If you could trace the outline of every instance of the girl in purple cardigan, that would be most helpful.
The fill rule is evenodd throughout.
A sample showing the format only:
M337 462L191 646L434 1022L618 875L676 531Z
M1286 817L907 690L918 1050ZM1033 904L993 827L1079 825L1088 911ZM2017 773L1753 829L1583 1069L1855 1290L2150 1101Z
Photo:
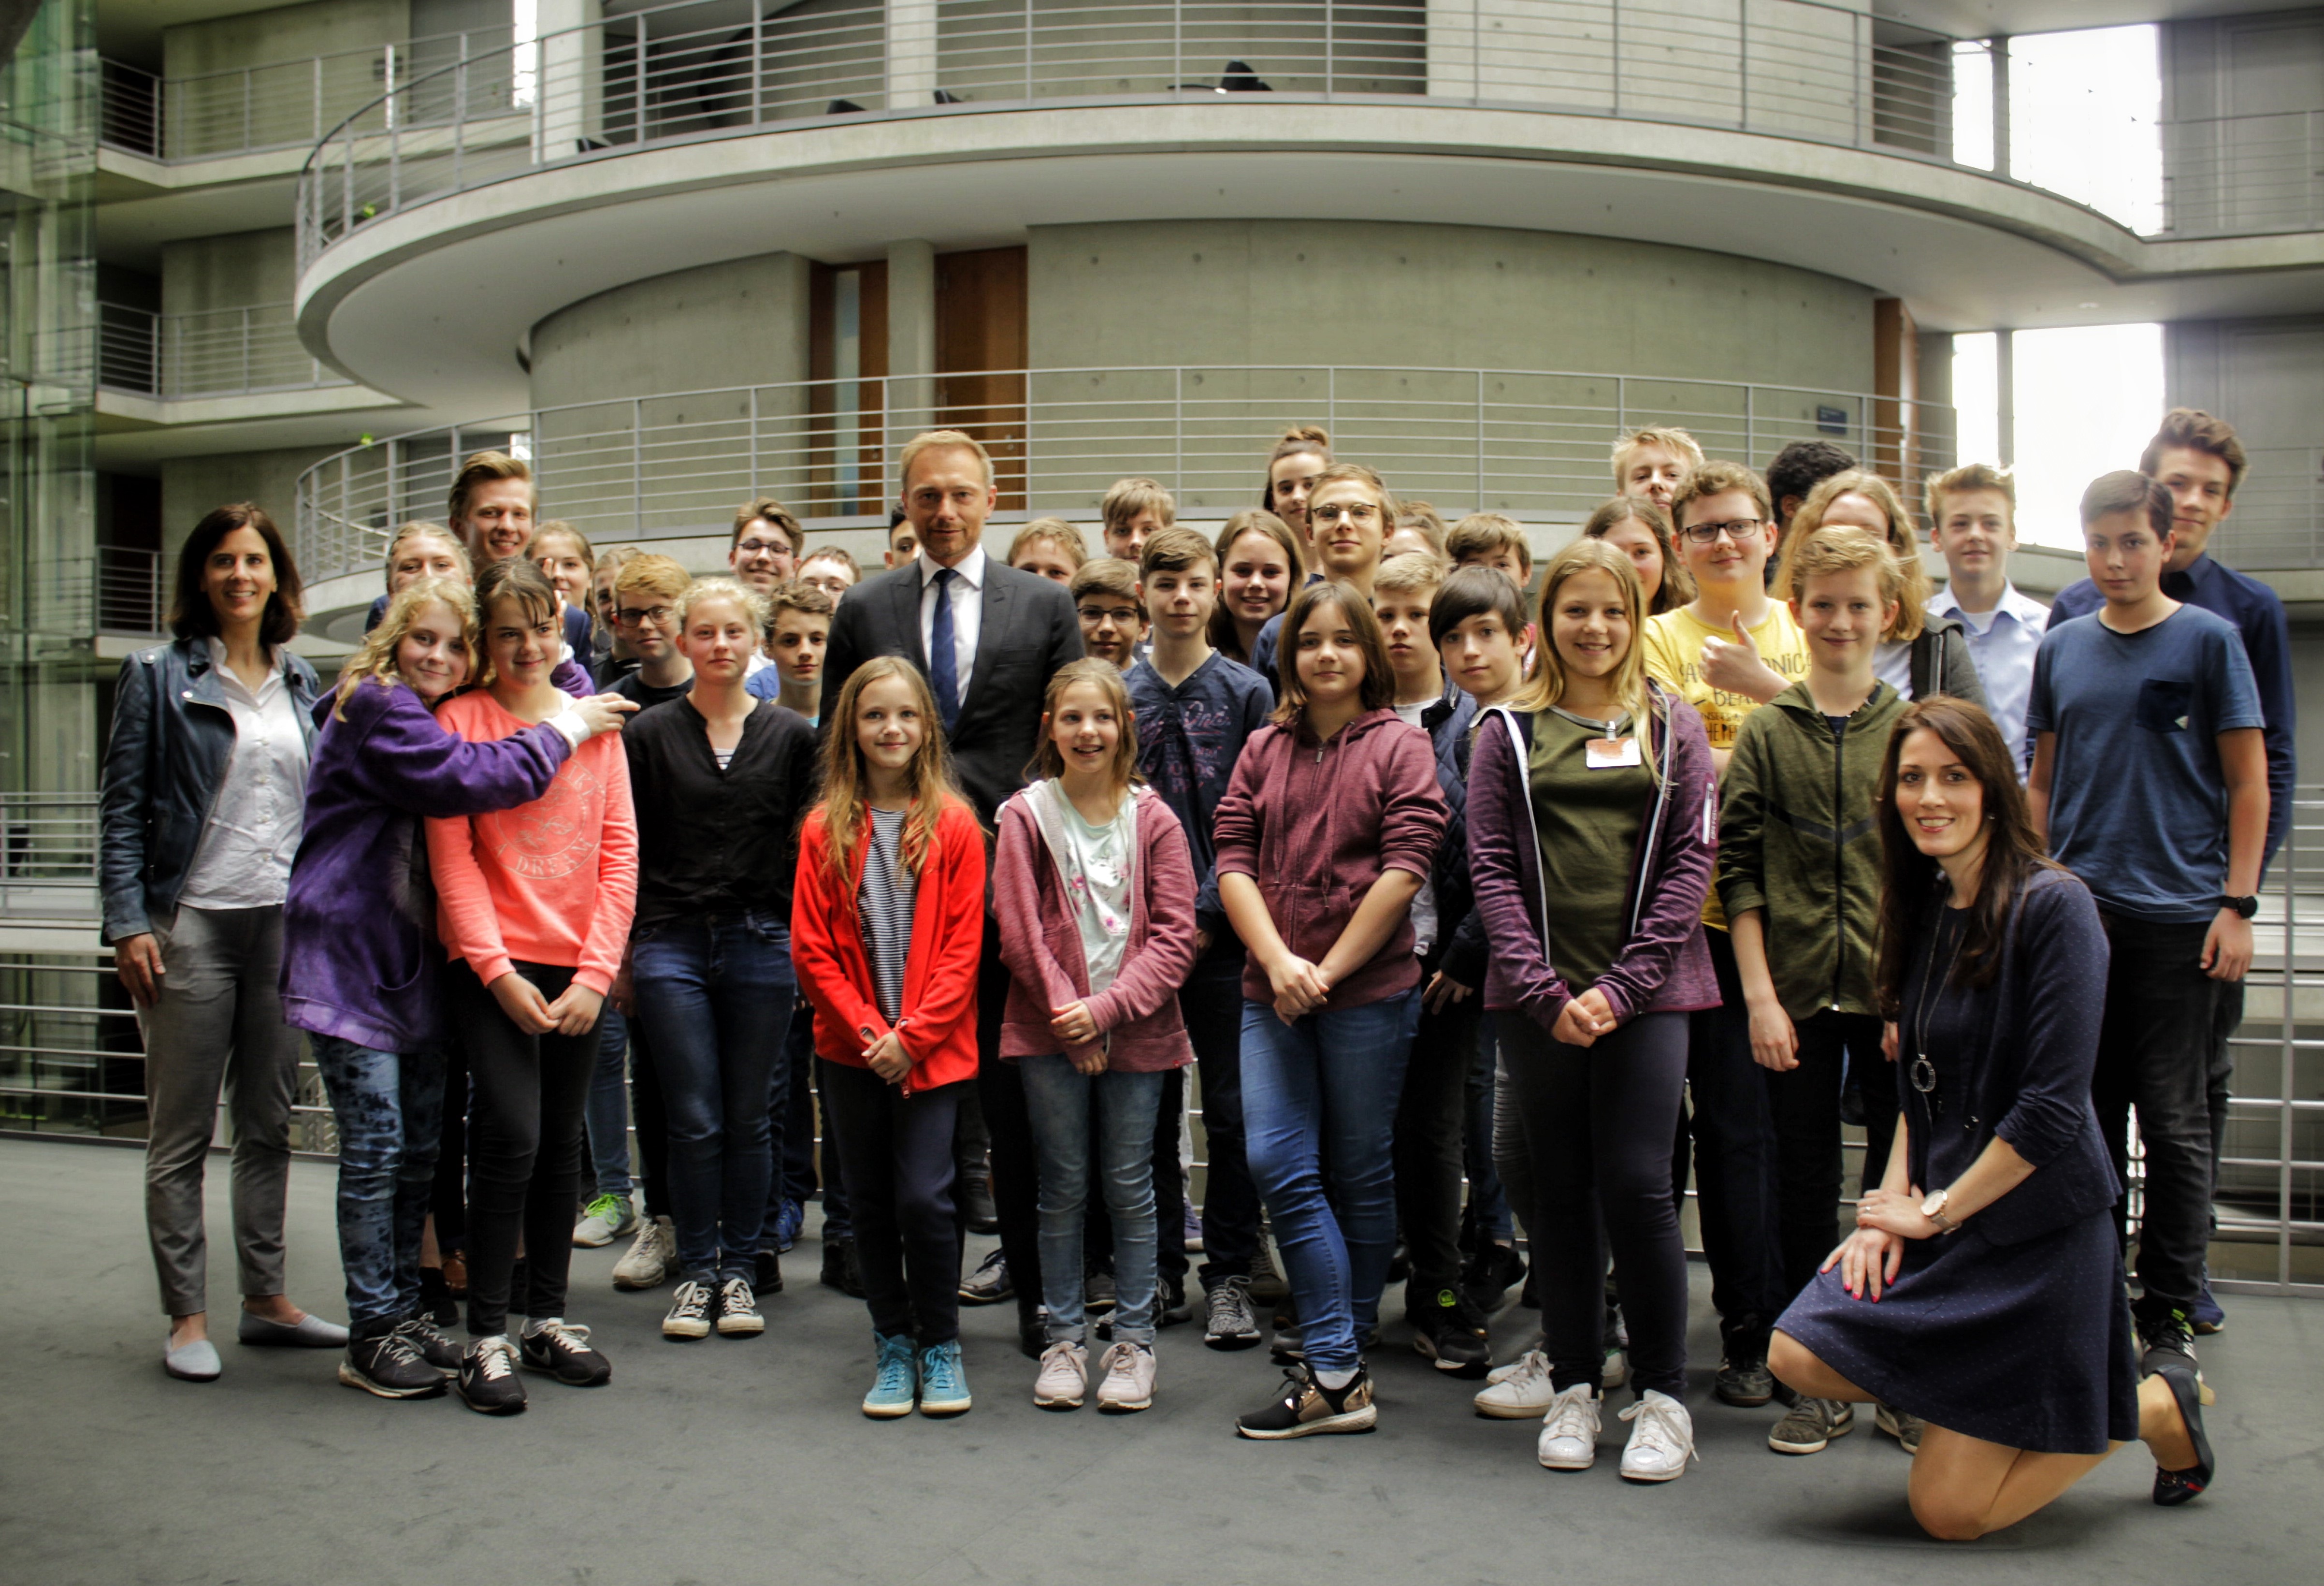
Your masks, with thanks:
M1686 1263L1670 1185L1670 1156L1686 1073L1689 1010L1719 1002L1700 917L1716 848L1715 778L1704 729L1695 711L1644 674L1645 592L1627 555L1602 541L1582 539L1545 568L1536 676L1512 703L1485 713L1471 761L1466 816L1476 901L1494 951L1485 985L1534 1176L1536 1204L1524 1208L1544 1301L1545 1357L1520 1367L1550 1388L1536 1457L1549 1470L1583 1470L1595 1462L1606 1244L1611 1243L1628 1329L1632 1432L1619 1473L1637 1481L1674 1480L1692 1453L1691 1421L1683 1405Z
M1034 1391L1038 1406L1077 1408L1087 1388L1082 1245L1094 1107L1099 1177L1112 1227L1118 1290L1111 1343L1099 1362L1098 1407L1117 1413L1147 1409L1153 1396L1157 1233L1151 1158L1165 1074L1192 1058L1176 994L1194 965L1195 882L1183 828L1162 798L1136 784L1135 715L1117 667L1086 659L1062 667L1048 684L1034 782L1001 806L993 881L1001 955L1011 974L999 1050L1019 1067L1038 1161L1040 1262L1049 1331Z
M617 730L628 702L585 698L561 715L503 742L469 743L440 727L431 711L469 680L477 650L474 603L465 581L426 577L400 590L326 699L309 770L304 831L285 899L281 986L286 1021L309 1032L339 1134L337 1217L350 1314L350 1342L338 1380L389 1398L437 1397L458 1362L459 1347L429 1323L420 1304L418 1256L440 1137L446 1066L434 1020L433 986L442 954L435 944L420 817L509 809L540 798L575 747L596 732Z

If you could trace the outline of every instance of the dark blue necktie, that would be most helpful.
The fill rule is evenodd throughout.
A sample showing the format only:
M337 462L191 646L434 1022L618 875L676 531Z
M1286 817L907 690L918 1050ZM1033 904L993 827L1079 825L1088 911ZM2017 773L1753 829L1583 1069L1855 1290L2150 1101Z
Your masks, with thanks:
M959 711L955 630L950 586L960 575L948 567L936 571L934 581L937 597L931 625L929 672L941 719L948 735L953 730Z

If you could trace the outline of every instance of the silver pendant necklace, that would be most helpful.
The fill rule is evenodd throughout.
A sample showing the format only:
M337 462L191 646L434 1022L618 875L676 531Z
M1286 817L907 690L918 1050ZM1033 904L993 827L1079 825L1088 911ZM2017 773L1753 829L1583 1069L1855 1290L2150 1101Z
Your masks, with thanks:
M1908 1078L1914 1090L1927 1099L1932 1116L1941 1116L1943 1100L1936 1094L1938 1072L1927 1054L1929 1027L1935 1006L1958 962L1961 944L1957 941L1949 958L1945 982L1937 982L1933 973L1938 941L1947 931L1942 904L1932 933L1924 973L1923 997L1915 1025L1914 1055L1908 1067Z

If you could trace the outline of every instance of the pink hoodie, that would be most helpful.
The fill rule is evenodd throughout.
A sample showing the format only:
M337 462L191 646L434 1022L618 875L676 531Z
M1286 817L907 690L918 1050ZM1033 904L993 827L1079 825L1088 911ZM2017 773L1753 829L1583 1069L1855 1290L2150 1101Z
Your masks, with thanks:
M1366 893L1388 868L1412 871L1425 886L1448 821L1429 735L1385 707L1360 715L1323 743L1301 722L1266 728L1248 741L1214 820L1217 874L1245 874L1256 882L1286 947L1302 958L1319 963L1343 932ZM1414 934L1406 918L1369 963L1334 986L1324 1008L1333 1010L1367 1005L1408 991L1419 981ZM1247 959L1242 989L1247 999L1271 1003L1273 991L1254 954Z
M1001 956L1011 972L999 1050L1007 1058L1057 1053L1060 1045L1049 1026L1053 1010L1082 1000L1107 1041L1108 1067L1129 1073L1181 1067L1193 1056L1176 994L1194 965L1195 885L1188 847L1179 821L1158 794L1134 789L1138 849L1133 869L1130 928L1120 971L1108 991L1092 997L1078 925L1065 896L1057 867L1023 792L1012 797L1000 810L992 905L1000 933Z

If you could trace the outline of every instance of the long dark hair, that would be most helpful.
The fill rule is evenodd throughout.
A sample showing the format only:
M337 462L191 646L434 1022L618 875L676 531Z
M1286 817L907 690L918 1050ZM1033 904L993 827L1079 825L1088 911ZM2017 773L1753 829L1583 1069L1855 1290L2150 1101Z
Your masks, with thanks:
M2060 869L2046 856L2016 774L2016 762L1989 715L1975 703L1938 694L1907 705L1895 727L1886 751L1876 816L1883 844L1883 885L1877 934L1876 983L1879 1008L1891 1019L1900 1011L1915 931L1947 883L1936 861L1922 853L1907 830L1897 796L1901 749L1912 733L1932 732L1980 785L1984 817L1989 828L1978 892L1949 984L1963 988L1989 986L1997 975L2016 903L2029 881L2042 871Z
M239 528L250 528L266 545L276 586L261 615L259 638L270 649L285 644L297 634L303 614L303 585L288 548L270 517L256 504L246 502L220 506L208 512L197 525L181 548L169 622L171 632L180 639L217 637L221 625L204 583L207 560L226 537Z
M1388 659L1383 632L1370 604L1351 586L1325 582L1305 586L1293 597L1279 629L1277 659L1279 703L1268 719L1278 724L1296 724L1304 715L1307 705L1305 687L1296 675L1296 659L1302 630L1319 610L1328 607L1341 614L1353 632L1365 668L1359 692L1360 707L1366 712L1388 707L1395 703L1395 681Z

